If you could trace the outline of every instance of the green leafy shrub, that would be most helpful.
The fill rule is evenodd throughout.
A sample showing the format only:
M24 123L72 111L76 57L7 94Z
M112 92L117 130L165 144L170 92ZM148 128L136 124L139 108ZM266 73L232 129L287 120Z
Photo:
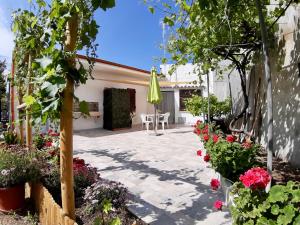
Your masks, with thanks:
M236 181L240 175L247 170L259 164L256 159L257 152L260 146L258 145L249 144L246 146L237 142L230 142L221 138L215 134L210 136L209 140L205 142L205 146L207 153L210 157L210 161L212 165L212 167L224 177L232 181Z
M120 183L103 179L99 179L98 181L86 189L85 196L84 198L86 203L88 204L89 211L92 213L100 209L105 201L107 200L111 202L112 206L117 209L125 207L129 197L128 196L128 190Z
M18 144L19 140L18 139L17 133L14 131L10 129L6 130L8 131L3 132L4 140L6 144L11 145Z
M192 115L197 116L201 115L202 114L208 114L208 97L203 97L198 95L194 95L190 98L186 99L185 103L187 111L189 111ZM218 99L215 95L211 94L209 97L210 103L210 113L211 117L219 117L223 115L227 115L230 112L231 108L231 102L230 98L228 98L223 101L218 101Z
M33 143L37 149L41 150L45 145L46 141L43 135L41 134L38 134L34 135L33 139Z
M241 182L234 183L233 189L231 193L234 197L234 204L235 205L231 206L231 211L234 225L252 225L256 224L263 225L296 225L300 224L300 184L291 181L284 185L276 185L271 188L269 193L267 193L263 190L251 190L250 188L246 188Z
M0 187L2 188L7 187L11 187L22 184L29 181L35 181L39 179L41 174L40 171L41 167L36 153L29 152L25 152L22 154L8 151L4 150L0 150Z

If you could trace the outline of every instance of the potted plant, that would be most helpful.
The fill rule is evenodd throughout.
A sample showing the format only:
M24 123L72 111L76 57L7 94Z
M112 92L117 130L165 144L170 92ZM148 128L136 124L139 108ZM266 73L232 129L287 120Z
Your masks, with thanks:
M31 181L37 180L40 176L40 170L38 161L36 157L35 153L25 152L25 153L6 151L8 150L1 149L0 152L0 211L6 212L14 210L21 208L24 204L25 198L25 183Z

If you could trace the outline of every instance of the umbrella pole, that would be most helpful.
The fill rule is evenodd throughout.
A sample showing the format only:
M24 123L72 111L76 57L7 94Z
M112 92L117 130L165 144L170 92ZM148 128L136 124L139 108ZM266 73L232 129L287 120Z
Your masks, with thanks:
M155 136L157 133L157 121L155 120L157 120L156 116L157 112L157 106L155 103L154 106L155 110L154 115L154 126Z

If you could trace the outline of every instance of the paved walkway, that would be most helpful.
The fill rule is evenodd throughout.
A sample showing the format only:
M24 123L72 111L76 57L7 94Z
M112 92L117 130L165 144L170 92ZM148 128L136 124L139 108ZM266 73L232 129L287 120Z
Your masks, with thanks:
M102 177L123 183L135 196L130 207L132 211L146 222L155 225L173 225L177 224L188 225L200 224L215 225L220 225L231 224L229 213L224 211L217 211L213 209L213 204L215 200L224 198L221 192L215 192L210 189L210 179L216 177L215 174L201 158L197 158L196 154L196 150L203 147L199 140L192 132L192 127L182 127L167 130L166 134L159 136L152 136L143 131L132 131L114 132L102 130L93 130L76 133L74 137L74 146L75 154L86 160L85 161L98 168Z

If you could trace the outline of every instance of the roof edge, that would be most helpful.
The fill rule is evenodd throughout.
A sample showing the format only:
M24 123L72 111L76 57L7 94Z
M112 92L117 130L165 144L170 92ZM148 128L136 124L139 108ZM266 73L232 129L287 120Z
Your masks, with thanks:
M146 70L141 69L134 67L129 66L117 63L105 60L97 58L88 57L83 55L77 54L77 57L80 59L85 59L85 60L89 59L95 62L101 63L114 66L122 68L131 70L144 73L147 74L151 74L151 72Z

